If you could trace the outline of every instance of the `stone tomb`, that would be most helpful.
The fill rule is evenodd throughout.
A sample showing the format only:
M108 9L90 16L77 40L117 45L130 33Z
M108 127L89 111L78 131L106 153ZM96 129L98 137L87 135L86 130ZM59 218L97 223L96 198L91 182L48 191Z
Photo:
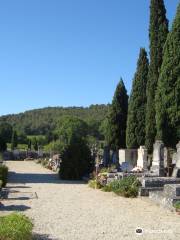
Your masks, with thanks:
M175 177L176 177L180 178L180 140L179 142L176 146L177 150L177 152L175 156L176 162L175 168L174 168L172 176Z
M137 160L137 149L120 149L119 152L119 163L121 166L122 171L130 171L136 166Z
M152 172L158 176L163 177L165 175L164 164L164 145L162 141L158 140L157 140L153 146L153 160L152 164L151 171Z

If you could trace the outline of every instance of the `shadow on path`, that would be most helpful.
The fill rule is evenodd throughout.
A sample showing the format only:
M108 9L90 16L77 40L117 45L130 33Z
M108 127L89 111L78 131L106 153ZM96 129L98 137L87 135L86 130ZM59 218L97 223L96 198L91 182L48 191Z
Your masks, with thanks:
M33 233L33 240L61 240L56 238L52 238L48 235L40 234L35 233L34 235Z
M1 203L0 206L0 211L21 211L19 212L24 211L25 211L31 208L25 205L10 205L6 206Z
M61 184L85 184L85 182L83 181L72 181L60 180L58 174L52 173L46 174L48 173L43 174L39 173L21 173L9 172L9 183L18 184L35 183L44 183ZM13 185L12 188L14 188ZM18 189L18 186L17 187Z

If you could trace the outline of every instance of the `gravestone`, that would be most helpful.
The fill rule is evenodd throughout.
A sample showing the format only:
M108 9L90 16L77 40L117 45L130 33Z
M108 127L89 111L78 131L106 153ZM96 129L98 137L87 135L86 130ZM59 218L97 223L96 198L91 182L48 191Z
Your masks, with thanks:
M176 164L174 169L173 172L172 176L174 177L178 177L179 179L180 175L180 140L179 142L176 146L177 150L176 157Z
M138 152L137 167L138 167L144 170L147 170L148 166L147 152L147 148L146 150L145 146L140 146L139 150L138 148Z
M106 168L110 163L110 150L108 146L106 146L104 147L103 160L103 164Z
M123 167L128 170L126 171L130 171L136 166L137 162L137 149L120 149L119 152L119 163L122 167L122 165L126 167Z
M151 172L155 173L158 177L159 176L163 177L165 175L164 164L164 145L162 141L158 140L154 143L153 148L153 160L151 170Z

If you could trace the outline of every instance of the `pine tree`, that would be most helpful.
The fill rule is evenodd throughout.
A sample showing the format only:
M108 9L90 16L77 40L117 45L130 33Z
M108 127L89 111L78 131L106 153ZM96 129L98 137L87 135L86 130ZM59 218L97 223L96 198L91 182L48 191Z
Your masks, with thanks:
M126 135L126 139L127 147L130 148L137 148L141 145L145 145L145 122L146 100L146 90L148 71L148 60L146 50L143 48L140 49L139 59L138 59L136 72L134 77L132 89L129 101L128 114L127 128Z
M116 89L112 103L109 113L108 118L108 127L107 131L109 136L109 144L112 149L116 151L121 148L125 148L126 146L126 128L127 122L128 102L128 98L127 91L124 84L122 78L116 88Z
M17 147L18 143L18 141L17 132L15 131L14 130L12 134L11 145L11 150L13 150Z
M174 147L180 138L180 5L179 3L176 16L172 26L172 29L168 35L167 40L164 47L164 54L163 61L161 69L160 74L156 96L156 111L157 133L157 137L165 142L169 146Z
M148 77L147 90L147 97L146 120L146 146L151 153L156 134L156 130L155 109L155 94L157 87L159 75L160 68L162 63L163 52L163 48L167 37L168 31L168 21L166 18L166 11L163 0L151 0L150 13L150 26L149 30L150 46L150 61Z

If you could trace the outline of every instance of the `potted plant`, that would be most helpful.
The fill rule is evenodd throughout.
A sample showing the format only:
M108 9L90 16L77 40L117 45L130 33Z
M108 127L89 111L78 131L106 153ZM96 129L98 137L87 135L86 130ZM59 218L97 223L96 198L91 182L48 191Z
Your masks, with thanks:
M176 211L178 214L179 216L180 214L180 201L177 201L174 205L174 207Z

